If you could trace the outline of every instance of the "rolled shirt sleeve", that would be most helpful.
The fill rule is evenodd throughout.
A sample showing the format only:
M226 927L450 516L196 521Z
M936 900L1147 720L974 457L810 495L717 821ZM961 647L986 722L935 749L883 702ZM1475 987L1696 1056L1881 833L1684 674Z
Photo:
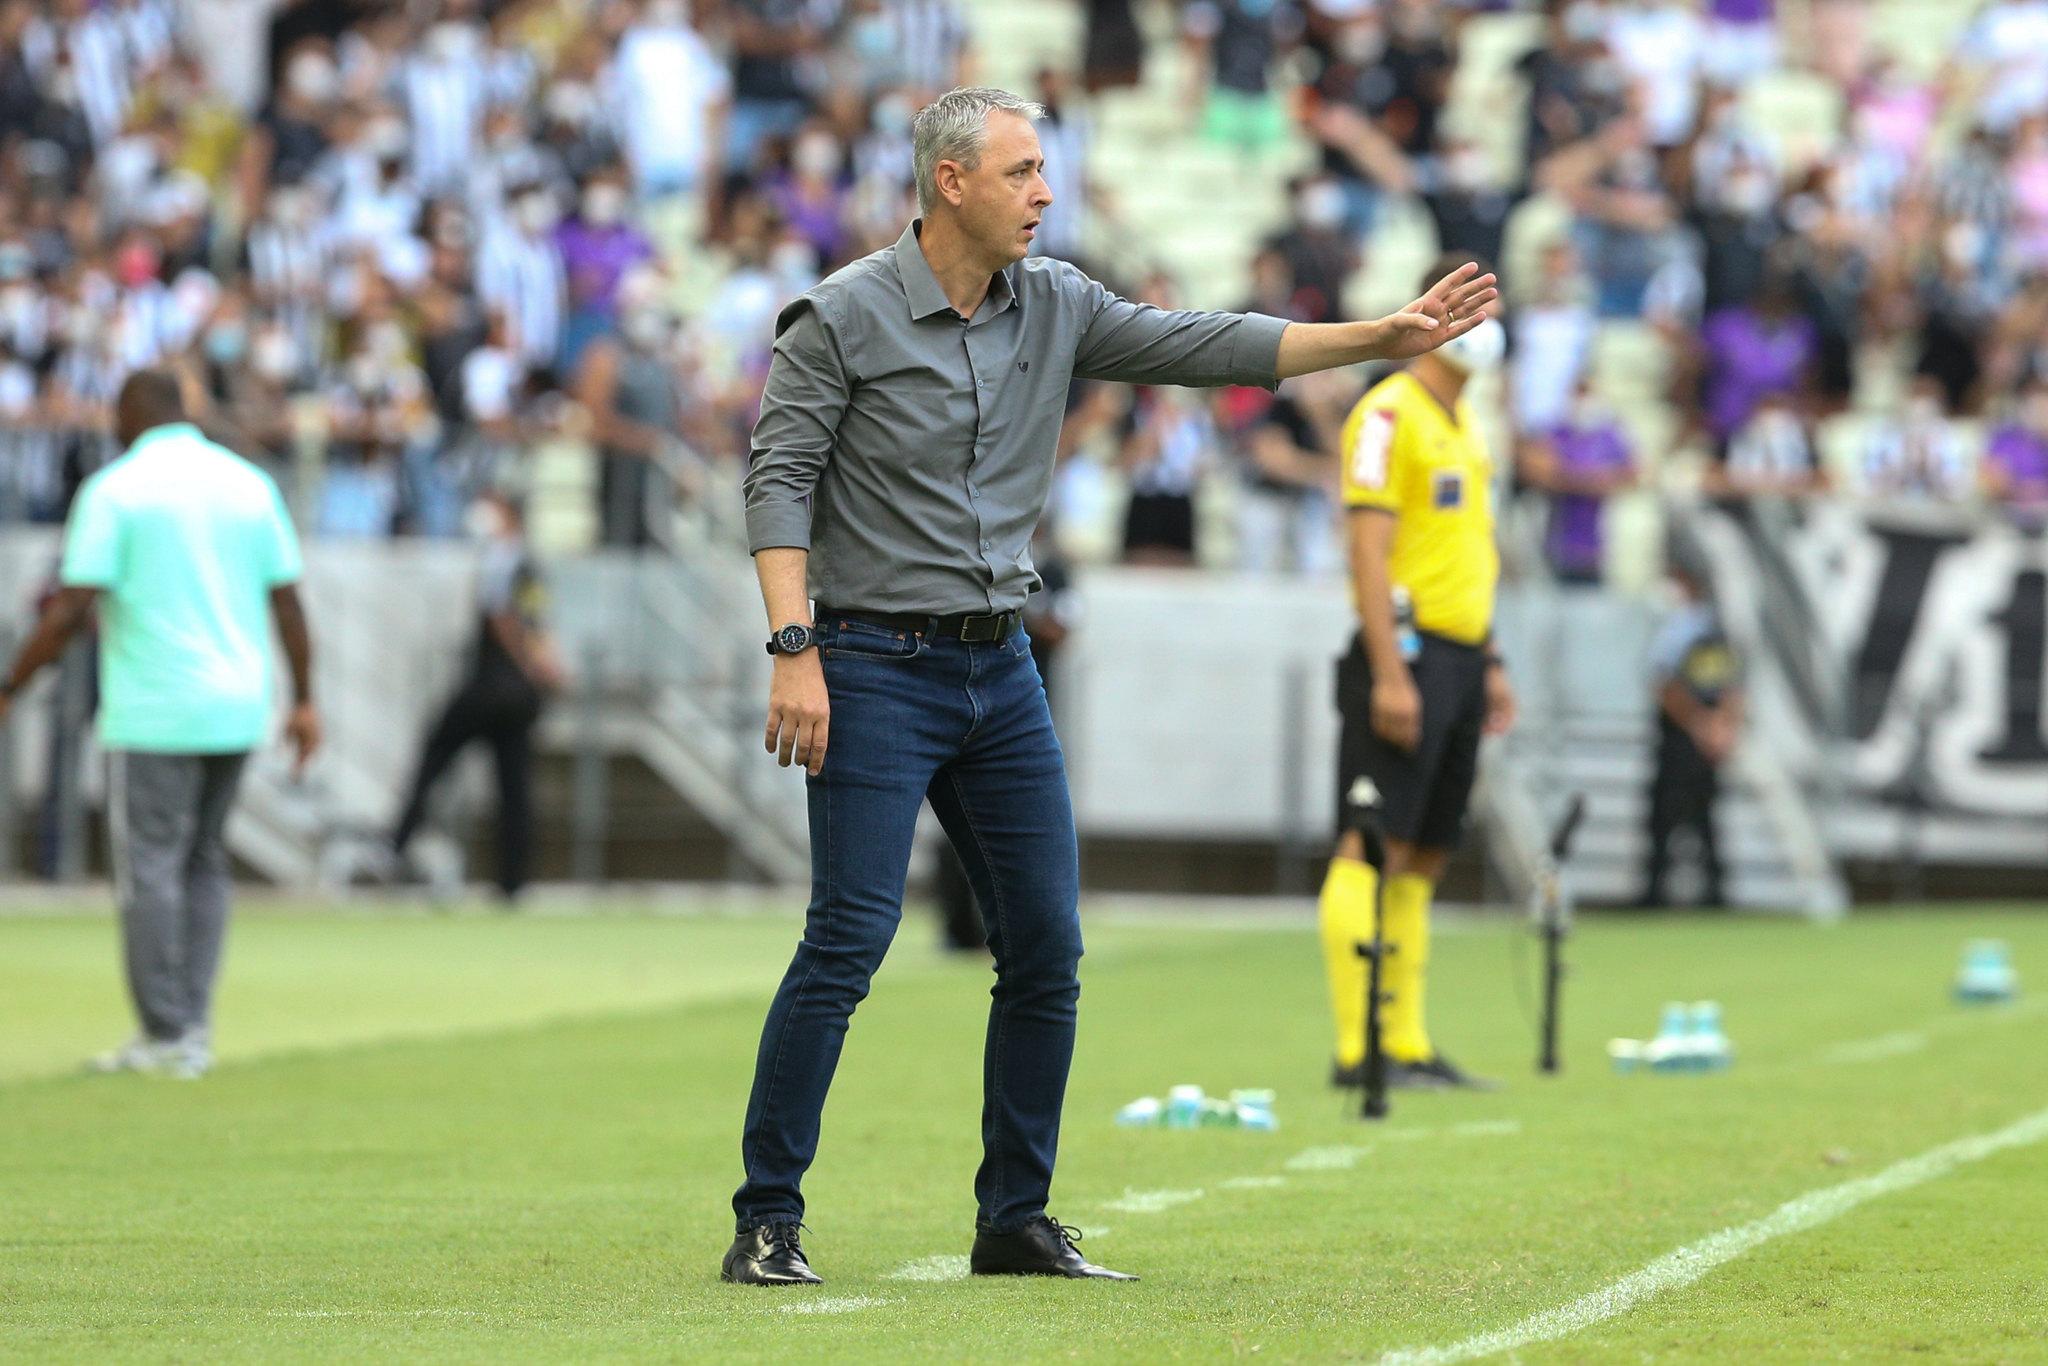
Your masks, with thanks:
M83 486L75 501L65 534L59 579L65 586L110 589L119 582L122 566L122 537L118 508L97 475Z
M851 391L842 338L822 300L807 296L792 302L777 319L777 334L744 484L747 530L750 554L772 547L810 548L811 496L830 455Z
M1089 319L1076 351L1075 377L1136 383L1193 386L1243 385L1276 388L1278 350L1287 320L1263 314L1169 310L1129 301L1075 271Z

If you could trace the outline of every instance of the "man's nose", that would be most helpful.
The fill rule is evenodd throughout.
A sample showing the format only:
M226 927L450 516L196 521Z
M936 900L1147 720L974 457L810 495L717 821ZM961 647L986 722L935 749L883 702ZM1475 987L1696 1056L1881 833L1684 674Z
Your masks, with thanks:
M1047 183L1042 176L1037 178L1037 187L1032 199L1035 206L1041 210L1053 203L1053 196Z

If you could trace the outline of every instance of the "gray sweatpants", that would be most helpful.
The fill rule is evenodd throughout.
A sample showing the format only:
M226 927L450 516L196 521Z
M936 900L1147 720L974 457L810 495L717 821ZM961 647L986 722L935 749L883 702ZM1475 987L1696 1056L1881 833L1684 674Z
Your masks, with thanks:
M230 909L231 875L223 834L247 757L245 753L191 755L119 750L112 755L110 807L117 895L121 912L128 984L144 1034L155 1040L172 1040L206 1027Z

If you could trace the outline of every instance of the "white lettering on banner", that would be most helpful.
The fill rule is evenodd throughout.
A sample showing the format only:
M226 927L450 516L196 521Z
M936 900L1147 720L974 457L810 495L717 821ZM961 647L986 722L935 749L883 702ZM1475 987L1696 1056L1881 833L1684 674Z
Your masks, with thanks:
M2048 573L2040 543L2001 525L1978 529L1906 526L1837 505L1815 505L1789 540L1786 552L1819 632L1823 666L1844 682L1851 743L1849 778L1864 792L1878 795L1917 781L1938 808L2022 816L2048 810L2048 735L2043 732L2043 695L2048 686Z

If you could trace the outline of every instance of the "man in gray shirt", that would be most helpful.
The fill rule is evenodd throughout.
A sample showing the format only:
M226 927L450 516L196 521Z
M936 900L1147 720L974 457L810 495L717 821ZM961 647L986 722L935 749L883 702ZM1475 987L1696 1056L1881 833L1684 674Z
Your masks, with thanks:
M1306 325L1260 315L1164 311L1124 301L1065 262L1026 256L1050 197L1031 104L997 89L952 90L919 113L912 131L920 216L894 245L839 270L782 311L746 483L747 521L775 656L765 743L781 763L807 769L814 877L804 936L766 1018L742 1140L746 1180L733 1199L739 1234L723 1262L724 1279L753 1284L818 1284L799 1244L800 1182L816 1151L822 1108L849 1022L895 932L918 809L928 800L961 856L987 919L996 974L987 1039L973 1272L1129 1279L1083 1259L1071 1231L1045 1215L1079 995L1078 852L1063 763L1018 610L1038 584L1028 549L1049 488L1067 386L1075 377L1187 385L1260 384L1362 361L1415 357L1477 325L1494 297L1493 277L1464 266L1402 312L1380 321Z

